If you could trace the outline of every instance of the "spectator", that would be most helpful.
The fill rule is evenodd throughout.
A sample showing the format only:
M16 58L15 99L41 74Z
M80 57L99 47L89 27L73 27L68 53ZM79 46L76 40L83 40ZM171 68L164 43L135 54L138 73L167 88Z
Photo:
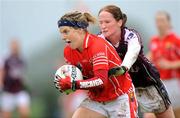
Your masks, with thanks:
M24 80L24 76L25 64L20 54L20 45L17 39L13 39L10 43L10 54L4 61L2 65L1 63L0 70L0 76L1 88L3 88L2 99L2 117L5 118L11 118L13 110L17 107L21 118L28 118L29 116L29 110L30 98L29 94L25 91L25 87L23 82Z
M152 38L150 42L150 51L147 56L148 56L149 59L153 61L158 68L160 72L160 76L166 86L169 93L170 99L171 99L175 114L176 118L180 118L180 91L180 86L179 82L180 74L180 41L176 35L172 30L171 21L170 15L167 12L163 11L158 11L156 15L156 26L158 31L158 35L153 37Z

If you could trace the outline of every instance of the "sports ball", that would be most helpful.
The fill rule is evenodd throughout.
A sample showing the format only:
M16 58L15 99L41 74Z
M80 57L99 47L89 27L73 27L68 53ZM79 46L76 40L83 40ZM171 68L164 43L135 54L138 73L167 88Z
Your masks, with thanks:
M83 80L83 76L81 71L80 70L80 69L73 65L64 65L62 66L57 70L55 74L55 78L53 78L57 80L58 79L65 79L67 75L68 76L71 78L71 83L74 79L75 81L79 80ZM69 89L65 91L63 91L67 94L74 92L73 90Z

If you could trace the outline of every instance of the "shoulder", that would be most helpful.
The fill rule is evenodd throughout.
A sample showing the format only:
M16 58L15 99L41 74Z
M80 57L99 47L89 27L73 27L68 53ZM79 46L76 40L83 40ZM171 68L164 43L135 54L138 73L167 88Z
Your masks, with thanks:
M123 30L124 40L126 41L130 41L132 39L138 39L139 41L140 42L141 42L141 38L139 33L134 29L132 29L125 27Z
M180 38L174 33L170 33L168 38L168 42L173 43L175 45L176 45L180 46Z
M66 45L64 48L64 54L68 54L73 50L69 47L71 46Z
M180 38L174 33L173 32L169 34L169 39L173 39L173 41L179 41Z
M72 57L71 59L72 54L71 56L72 52L72 48L71 50L70 46L66 45L64 49L64 60L67 64L71 64L72 62Z
M156 35L152 36L150 39L150 43L154 43L159 41L159 37Z
M153 36L152 36L149 43L149 47L151 51L153 51L157 49L158 49L159 45L159 42L160 40L157 35Z
M66 45L64 49L64 58L68 58L71 54L72 50L70 47L71 46Z
M105 38L102 34L100 35L95 35L91 34L90 37L90 43L92 47L94 47L98 48L99 46L103 46L106 42ZM104 37L104 38L103 39L103 37Z

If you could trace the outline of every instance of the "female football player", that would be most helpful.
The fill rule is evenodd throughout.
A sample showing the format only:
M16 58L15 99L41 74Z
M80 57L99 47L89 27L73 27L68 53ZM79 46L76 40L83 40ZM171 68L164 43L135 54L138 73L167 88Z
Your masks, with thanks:
M161 82L159 74L157 70L151 62L144 56L143 52L143 48L140 36L139 35L135 30L126 28L125 25L127 18L125 14L121 12L120 8L114 5L109 5L104 7L99 11L99 15L98 15L101 32L99 36L105 39L111 43L116 49L121 59L123 60L120 66L121 67L114 68L110 70L110 74L121 75L128 71L130 74L133 81L134 86L135 84L137 98L141 111L145 113L147 112L151 112L155 113L157 117L162 118L173 118L174 116L169 98L165 88L162 82Z
M69 75L64 79L55 79L55 84L59 89L60 91L64 91L70 89L75 90L80 89L89 91L88 96L81 104L78 108L73 115L73 118L135 118L136 116L137 104L131 79L128 73L124 73L123 75L119 76L108 76L108 70L120 65L121 61L114 47L110 43L103 39L92 34L88 33L87 28L89 25L89 23L94 23L95 19L88 13L82 13L77 11L75 12L67 13L58 21L58 25L62 38L67 44L64 50L64 56L66 61L71 64L81 68L83 76L85 76L87 79L75 81L76 82L71 82Z
M167 12L163 11L158 11L155 17L156 25L158 33L158 35L152 37L151 41L150 42L150 51L148 54L149 59L153 62L154 62L160 72L161 78L167 89L169 93L170 98L172 102L172 106L174 110L175 116L178 118L180 117L180 91L179 93L180 89L180 41L176 34L172 31L171 19L169 14Z

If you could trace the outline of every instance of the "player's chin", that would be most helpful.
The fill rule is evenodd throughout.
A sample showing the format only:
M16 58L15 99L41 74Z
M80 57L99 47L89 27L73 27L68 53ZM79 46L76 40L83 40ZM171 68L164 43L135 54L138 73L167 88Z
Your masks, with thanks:
M76 46L72 44L68 45L73 49L77 49L77 46Z

